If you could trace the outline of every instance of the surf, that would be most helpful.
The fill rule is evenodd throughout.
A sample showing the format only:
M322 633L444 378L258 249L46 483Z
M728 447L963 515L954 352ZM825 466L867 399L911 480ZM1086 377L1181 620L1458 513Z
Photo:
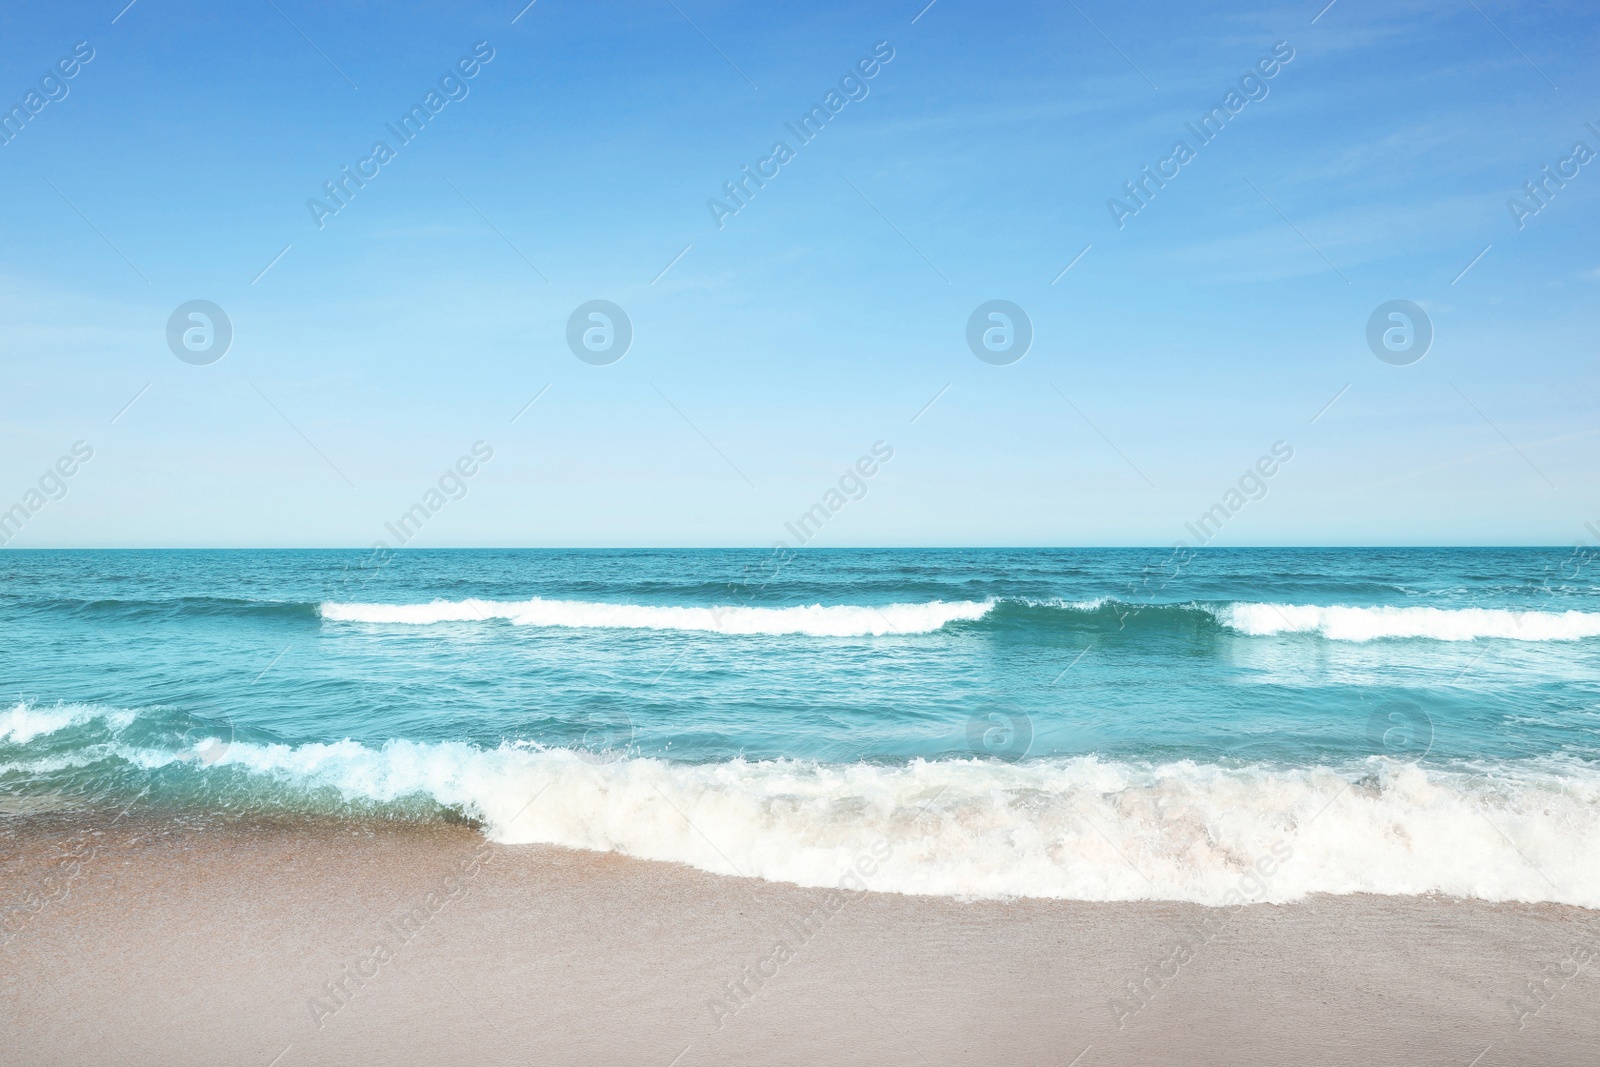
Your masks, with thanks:
M1464 641L1491 639L1531 642L1576 641L1600 636L1600 613L1527 611L1491 608L1476 608L1316 606L1268 603L1235 603L1216 609L1216 617L1228 628L1249 636L1273 636L1283 634L1311 634L1334 641L1364 642L1381 639L1421 639L1441 641Z
M954 621L980 619L993 608L993 602L947 601L869 605L813 605L778 607L730 606L664 606L534 598L518 601L470 599L455 601L437 600L427 604L324 603L319 607L322 619L333 622L412 625L506 621L516 626L697 631L737 635L801 635L819 637L852 637L931 633Z
M0 780L29 794L59 795L61 783L101 783L112 806L194 802L237 814L299 814L357 820L467 818L495 843L549 845L682 864L718 874L813 886L835 886L863 855L874 857L871 890L962 898L1030 897L1092 901L1175 900L1223 907L1244 898L1283 903L1317 893L1423 895L1600 906L1600 768L1561 757L1431 765L1374 757L1320 765L1117 760L1091 755L1010 762L975 757L838 763L791 759L690 762L509 740L492 747L462 741L282 742L196 730L174 711L20 704L0 714Z

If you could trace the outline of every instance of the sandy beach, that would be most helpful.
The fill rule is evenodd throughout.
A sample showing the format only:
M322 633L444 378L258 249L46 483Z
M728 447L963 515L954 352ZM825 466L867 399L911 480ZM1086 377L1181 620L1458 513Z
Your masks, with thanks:
M1224 910L1172 903L972 902L877 893L845 894L708 874L685 867L546 847L489 845L471 826L257 822L41 812L2 820L0 1002L9 1064L644 1064L1161 1064L1578 1064L1600 1055L1594 968L1587 962L1600 917L1583 909L1420 898L1319 896L1291 905Z

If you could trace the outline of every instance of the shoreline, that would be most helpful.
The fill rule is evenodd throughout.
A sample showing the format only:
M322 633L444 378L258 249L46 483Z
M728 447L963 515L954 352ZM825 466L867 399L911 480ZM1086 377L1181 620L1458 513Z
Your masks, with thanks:
M1589 1011L1599 970L1585 953L1600 947L1600 913L1563 905L1494 903L1429 897L1329 896L1227 909L1169 902L971 901L881 893L844 894L702 872L680 865L544 846L492 845L466 825L167 817L60 812L0 817L0 1007L15 1063L253 1064L566 1062L582 1064L897 1063L1361 1063L1558 1064L1592 1060L1600 1050L1600 1021Z

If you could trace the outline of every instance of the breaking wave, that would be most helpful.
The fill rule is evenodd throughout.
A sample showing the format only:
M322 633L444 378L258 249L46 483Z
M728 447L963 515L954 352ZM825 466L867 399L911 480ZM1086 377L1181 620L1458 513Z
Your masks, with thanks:
M1361 642L1386 638L1464 641L1487 638L1534 642L1571 641L1600 636L1600 614L1574 611L1551 612L1474 608L1449 609L1428 607L1329 607L1264 603L1234 603L1215 611L1220 622L1239 633L1255 636L1308 632L1332 640Z
M1337 641L1362 642L1383 639L1458 641L1497 639L1531 642L1574 641L1600 636L1600 613L1529 611L1474 608L1322 606L1279 603L1135 603L1106 598L1080 601L1030 600L938 601L881 605L735 606L662 606L533 598L521 601L471 599L418 604L322 603L319 613L327 621L417 625L501 620L520 626L698 631L740 635L792 635L850 637L932 633L956 623L976 623L988 628L1016 631L1057 628L1132 633L1173 628L1254 636L1306 634Z
M229 809L355 815L387 811L403 817L467 814L496 842L549 844L686 864L706 871L814 886L834 886L849 873L871 890L962 897L1033 897L1101 901L1161 899L1222 905L1243 900L1290 901L1312 893L1442 894L1485 899L1600 906L1600 770L1577 761L1531 760L1472 767L1422 766L1376 758L1335 767L1116 762L1090 756L1011 763L966 759L842 765L790 760L687 763L513 743L487 748L457 741L289 744L163 733L150 713L75 706L0 711L0 792L68 773L118 781L130 797L142 784L159 784L154 797L201 790L211 806L228 797Z
M503 620L520 626L704 631L746 635L802 635L826 637L846 637L930 633L953 621L980 619L992 609L993 602L934 602L875 606L821 605L782 607L722 606L703 607L635 605L535 598L523 601L467 600L408 605L333 603L321 604L322 617L329 621L421 625L440 623Z

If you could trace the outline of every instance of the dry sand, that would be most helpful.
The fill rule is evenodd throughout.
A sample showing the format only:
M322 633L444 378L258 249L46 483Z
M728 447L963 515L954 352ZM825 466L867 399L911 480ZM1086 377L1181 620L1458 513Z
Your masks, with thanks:
M32 813L0 817L0 1064L28 1065L568 1064L696 1067L703 1064L1056 1065L1166 1064L1555 1065L1600 1063L1600 959L1576 972L1572 952L1600 948L1600 916L1579 909L1414 898L1328 897L1229 912L1173 903L969 902L874 893L829 901L827 893L618 857L531 846L487 846L470 826L186 822ZM1128 990L1148 972L1145 995Z

